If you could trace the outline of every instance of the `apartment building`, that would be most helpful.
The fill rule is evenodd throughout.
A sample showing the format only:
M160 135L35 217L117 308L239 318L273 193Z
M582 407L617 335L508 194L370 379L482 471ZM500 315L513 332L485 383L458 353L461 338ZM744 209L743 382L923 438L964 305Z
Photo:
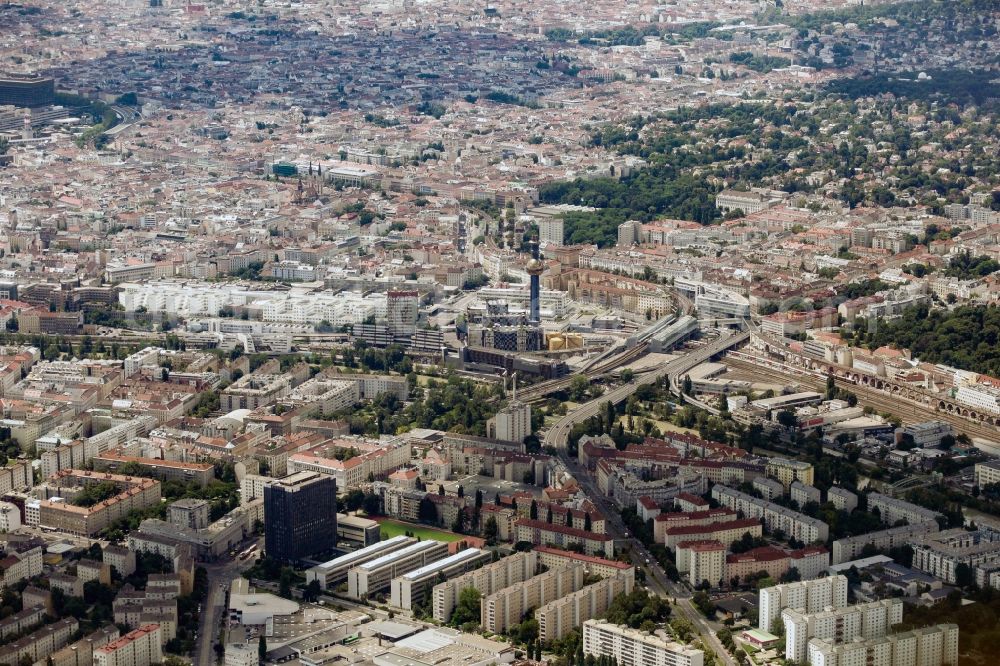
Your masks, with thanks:
M483 565L491 559L491 552L469 547L443 559L433 562L413 571L408 572L391 580L390 585L391 592L390 603L395 607L409 610L422 605L429 600L431 589L442 577L446 579L466 573Z
M198 463L130 456L122 455L115 451L110 451L93 457L93 470L98 471L116 472L121 466L130 464L137 466L161 481L175 481L183 483L192 483L202 487L207 486L215 477L214 466L207 463Z
M23 610L12 615L0 621L0 640L4 640L13 635L27 631L41 624L46 613L46 608L37 604L36 606L26 606Z
M521 622L525 613L532 609L536 609L554 600L565 596L582 588L584 580L584 568L582 564L577 563L553 569L532 577L525 581L502 589L481 599L481 622L483 629L492 633L504 633L512 626Z
M136 560L135 551L125 547L109 544L102 549L102 561L110 566L117 571L120 576L124 578L135 572L136 568Z
M289 473L307 470L317 472L333 477L337 484L337 488L342 491L357 487L373 478L380 479L410 462L412 455L411 442L393 437L374 442L365 440L337 440L332 447L329 443L308 451L295 453L288 457L287 466ZM331 447L359 451L357 455L344 460L334 459Z
M132 512L160 504L160 482L153 479L71 469L59 471L49 483L50 488L46 493L59 492L65 489L104 483L115 484L121 492L90 507L76 506L63 500L58 496L41 500L39 508L39 524L76 535L90 537Z
M984 462L975 463L975 475L976 485L981 488L988 485L1000 483L1000 460L992 460Z
M598 659L602 657L612 660L612 663L648 666L704 666L704 652L666 639L664 635L648 633L594 619L583 622L583 648L584 654Z
M788 537L792 537L807 544L815 542L825 542L829 535L829 527L825 522L768 501L760 499L725 486L717 485L712 488L712 496L722 505L739 512L748 517L761 519L770 532L780 530Z
M666 532L668 528L680 526L700 526L730 521L738 519L737 513L731 509L720 507L720 508L665 513L661 513L653 519L654 540L659 543L665 542Z
M104 646L94 649L94 666L149 666L163 662L163 656L160 625L150 624L141 627Z
M875 492L867 494L868 511L873 512L878 512L884 525L892 526L901 520L911 525L923 522L936 521L944 518L943 514L917 505L912 503Z
M781 616L785 627L786 650L785 658L790 661L804 661L808 656L808 642L814 638L830 641L836 644L842 644L860 638L871 640L885 637L894 625L898 624L902 621L903 603L901 599L885 599L877 601L839 608L823 610L816 613L807 613L791 609L782 610Z
M524 541L538 545L555 546L561 548L572 546L582 546L586 554L607 557L614 557L614 539L609 535L590 532L580 529L558 525L539 520L521 519L515 522L517 541Z
M779 548L771 546L764 546L744 552L726 555L724 580L743 579L763 571L773 579L779 579L790 567L790 557L787 552ZM828 566L828 557L825 562Z
M130 419L83 440L71 442L41 454L42 478L47 479L64 470L83 467L99 454L124 446L131 440L149 433L157 424L157 418L146 415Z
M840 564L858 558L867 545L871 544L875 549L880 551L908 544L915 538L925 535L940 532L940 527L936 521L927 521L915 524L906 525L877 532L837 540L832 543L832 565Z
M667 528L664 535L664 543L668 548L675 549L679 543L689 541L718 541L728 545L748 533L755 538L763 535L763 528L760 520L756 518L744 518L712 523L701 525L683 525Z
M783 496L786 489L779 481L765 476L755 478L752 482L752 487L760 493L763 499L770 501Z
M955 528L932 534L925 535L914 540L912 544L914 553L912 567L917 570L927 573L951 585L957 584L957 568L963 564L972 571L981 566L994 569L1000 560L1000 532L985 528L969 531L962 528Z
M120 632L116 627L110 625L100 629L69 645L53 653L50 657L52 666L92 666L94 649L106 645L120 637ZM45 666L50 666L47 660Z
M23 580L41 575L43 568L43 552L44 544L38 540L29 542L8 542L4 555L0 561L0 583L3 587L12 586Z
M837 510L851 512L857 508L858 504L858 496L854 493L848 490L836 486L832 486L827 491L827 501L831 503Z
M176 631L178 619L178 611L176 598L158 598L154 592L133 590L129 585L119 592L113 603L113 608L115 623L129 627L138 628L151 624L159 624L161 630L159 634L160 639L164 645L176 636Z
M675 553L675 562L679 573L687 575L688 582L693 586L697 586L706 581L713 587L718 587L725 580L727 546L717 540L698 540L694 541L682 541L676 544Z
M436 541L428 540L411 544L399 550L355 566L348 571L348 594L353 598L360 599L365 596L389 589L392 579L446 557L448 553L448 544Z
M286 375L250 374L239 379L224 390L220 396L222 410L227 412L239 409L248 409L253 410L273 403L287 396L291 390L291 381Z
M534 614L539 626L539 640L550 641L560 639L589 619L601 617L608 609L616 596L630 593L634 585L633 577L627 575L619 574L601 580L539 607Z
M791 499L797 503L799 507L803 507L810 502L814 502L818 504L822 502L822 495L821 491L813 486L803 484L798 481L793 481L790 485L789 494Z
M44 662L47 657L69 643L70 639L79 629L79 621L75 618L64 618L53 623L46 625L27 635L0 647L0 663L18 664L25 660L29 663Z
M434 619L442 623L447 623L450 619L462 591L469 588L475 589L483 596L488 596L499 590L525 581L537 573L539 564L539 554L533 551L515 553L496 562L435 585L432 591Z
M848 590L848 581L844 575L834 575L828 577L783 584L761 589L759 593L758 627L762 630L770 633L774 627L775 620L780 617L783 610L792 609L808 613L815 613L827 608L842 608L847 606Z
M811 639L808 644L808 663L812 666L898 666L906 665L923 666L958 666L959 628L952 623L917 629L870 640L857 640L842 644L831 640Z
M547 546L536 546L531 552L537 554L539 563L549 569L570 564L579 563L583 565L585 574L593 576L608 577L623 574L631 576L634 582L635 569L632 565L621 561L586 555L572 551L559 549Z
M812 464L803 461L781 458L768 458L765 470L766 475L779 481L787 491L793 481L798 481L804 485L814 486L814 469Z
M0 467L0 495L15 491L29 489L34 485L32 470L30 462L17 462L4 467Z

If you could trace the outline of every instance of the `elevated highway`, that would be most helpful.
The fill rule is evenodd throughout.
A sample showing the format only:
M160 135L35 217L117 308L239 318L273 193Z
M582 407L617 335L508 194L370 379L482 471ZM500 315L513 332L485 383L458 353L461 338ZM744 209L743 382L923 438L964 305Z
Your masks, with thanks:
M659 368L580 406L553 425L545 435L543 444L553 446L558 449L566 449L569 433L576 424L598 414L603 404L607 402L617 404L627 399L639 386L652 384L666 377L675 385L678 377L682 376L693 368L720 353L743 343L750 338L748 331L721 336L716 340L690 351Z

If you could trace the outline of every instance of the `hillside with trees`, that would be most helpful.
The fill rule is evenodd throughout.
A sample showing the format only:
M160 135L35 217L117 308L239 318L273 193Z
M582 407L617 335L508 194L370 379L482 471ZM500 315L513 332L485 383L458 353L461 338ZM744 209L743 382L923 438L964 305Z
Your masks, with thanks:
M910 349L914 357L927 362L944 364L966 370L1000 376L1000 309L992 306L962 306L953 310L933 309L922 307L909 309L898 319L859 324L854 334L854 343L871 349L887 346Z

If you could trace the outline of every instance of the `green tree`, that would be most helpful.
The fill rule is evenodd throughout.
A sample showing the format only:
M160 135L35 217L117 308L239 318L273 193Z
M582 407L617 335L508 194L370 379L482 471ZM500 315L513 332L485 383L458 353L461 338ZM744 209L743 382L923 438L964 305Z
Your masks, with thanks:
M582 402L586 397L589 389L590 383L586 376L578 374L573 376L567 389L567 393L570 399L575 402Z
M265 636L262 633L259 638L258 645L258 655L259 659L263 662L266 658L267 650L267 644Z
M282 567L279 578L279 596L290 599L292 598L292 593L291 589L294 578L294 570L290 567Z
M488 546L494 546L497 544L499 532L497 519L493 516L490 516L486 521L483 532L484 538Z
M481 613L480 593L475 587L469 587L461 590L457 604L448 623L452 626L461 628L467 625L478 626L481 620L480 611Z

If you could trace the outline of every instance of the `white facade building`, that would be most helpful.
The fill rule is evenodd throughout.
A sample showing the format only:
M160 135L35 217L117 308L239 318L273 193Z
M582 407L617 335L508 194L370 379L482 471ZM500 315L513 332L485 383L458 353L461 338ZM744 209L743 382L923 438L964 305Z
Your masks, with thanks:
M583 653L597 658L602 656L614 659L617 663L635 666L704 666L704 652L668 640L658 635L652 635L624 626L620 626L593 619L583 622Z
M811 639L816 638L840 644L860 638L869 640L882 638L889 634L891 627L902 622L903 606L902 600L897 598L883 600L835 609L830 609L815 613L805 613L791 609L784 610L781 615L785 628L786 651L785 658L790 661L800 662L806 660L809 653L808 644Z
M769 632L773 629L774 623L784 609L793 609L810 613L819 612L828 607L841 608L847 606L848 584L847 578L841 574L827 577L784 584L761 589L759 593L759 628Z
M0 532L5 533L12 532L18 529L21 525L20 512L17 506L8 502L0 502Z
M531 420L531 406L515 400L499 411L487 422L487 435L492 438L504 441L521 443L532 433Z
M926 627L873 640L858 640L840 645L830 640L812 639L808 645L808 663L814 666L956 666L958 662L958 626L951 624L944 624L931 627Z

